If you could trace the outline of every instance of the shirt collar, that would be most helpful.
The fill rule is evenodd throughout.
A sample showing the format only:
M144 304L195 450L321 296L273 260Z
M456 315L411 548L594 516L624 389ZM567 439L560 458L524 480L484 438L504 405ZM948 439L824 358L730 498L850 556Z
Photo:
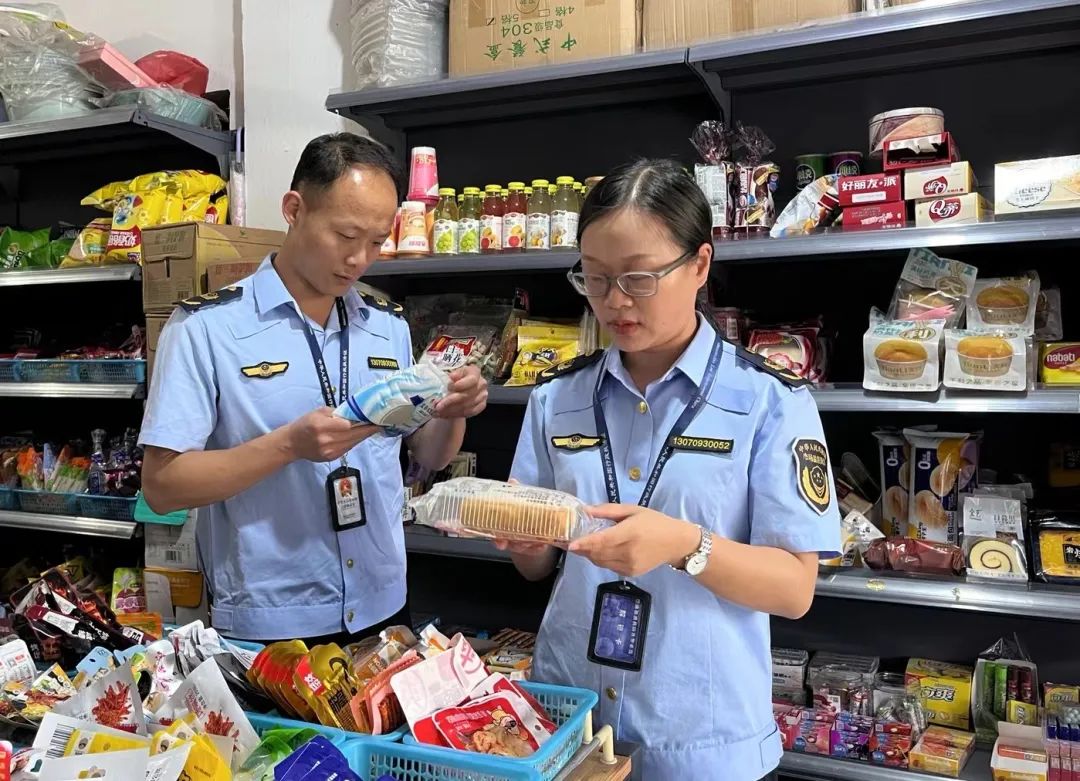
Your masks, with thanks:
M260 315L267 315L283 305L291 304L296 316L301 316L293 298L287 289L273 265L277 253L271 253L261 264L254 275L253 282L255 301ZM371 316L371 311L355 288L351 288L344 296L346 307L350 322L366 330L372 330L368 324ZM327 329L331 331L337 330L336 310L332 310Z
M716 338L715 331L703 316L698 314L698 327L692 340L679 358L658 382L667 382L677 371L686 377L700 390L709 356ZM614 378L636 394L636 387L623 363L620 351L612 345L608 350L604 363L604 370Z

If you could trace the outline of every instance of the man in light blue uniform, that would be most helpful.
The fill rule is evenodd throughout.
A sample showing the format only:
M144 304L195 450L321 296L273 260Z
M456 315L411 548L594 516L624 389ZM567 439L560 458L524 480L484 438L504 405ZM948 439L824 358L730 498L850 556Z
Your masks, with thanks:
M576 555L567 555L542 625L535 656L534 680L581 686L600 692L599 721L613 726L619 738L644 744L642 778L753 781L773 772L782 751L771 710L770 615L724 600L711 591L714 583L664 566L630 580L652 597L642 671L630 672L590 663L586 658L596 587L620 577L592 563L603 548L590 542ZM655 487L649 508L699 525L718 538L800 554L838 550L838 515L820 420L810 393L741 348L723 342L715 379L699 411L680 438ZM665 375L641 393L629 375L616 348L578 361L532 394L511 472L523 484L559 488L595 506L608 501L593 399L596 386L607 426L621 506L637 504L673 424L703 385L716 335L703 318L690 345Z
M145 499L158 512L199 506L198 548L211 593L213 626L232 636L261 640L297 638L342 640L388 621L406 602L405 557L402 523L403 487L399 458L401 438L386 436L374 426L355 426L331 413L348 392L412 362L410 333L399 306L372 296L361 296L352 286L374 260L391 228L398 200L398 173L392 157L375 143L347 133L316 138L304 151L282 209L290 229L280 251L265 260L255 274L231 288L183 303L163 332L140 440L147 448L143 475ZM436 407L436 418L404 438L414 458L428 468L441 469L460 448L465 420L486 405L487 387L474 366L451 374L450 394ZM360 493L362 517L334 517L330 497L342 469L359 472L344 494Z

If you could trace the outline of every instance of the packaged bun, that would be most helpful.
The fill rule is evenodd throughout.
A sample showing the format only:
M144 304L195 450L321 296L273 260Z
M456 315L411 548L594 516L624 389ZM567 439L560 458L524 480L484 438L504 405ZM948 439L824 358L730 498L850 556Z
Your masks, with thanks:
M409 503L417 522L454 535L475 536L512 541L541 542L561 545L611 525L606 521L592 518L586 511L584 503L570 495L556 490L519 485L479 478L465 477L438 483L426 494Z
M1022 392L1028 387L1028 339L1018 329L970 330L946 329L945 334L944 386L954 388Z
M888 320L945 320L949 328L958 328L976 283L977 268L958 261L940 257L931 251L923 248L910 250L899 280L887 316Z
M898 320L879 323L871 327L863 337L864 359L864 372L863 387L869 390L886 391L936 391L940 384L940 347L945 323L941 320L933 321Z

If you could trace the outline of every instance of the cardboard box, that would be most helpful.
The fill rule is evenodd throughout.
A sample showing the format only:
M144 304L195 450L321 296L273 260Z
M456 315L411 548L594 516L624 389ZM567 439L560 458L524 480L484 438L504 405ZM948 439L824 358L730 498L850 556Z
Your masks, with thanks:
M207 278L206 292L213 292L234 284L239 281L255 273L265 258L250 260L213 263L207 266L206 272Z
M162 331L169 319L170 315L148 315L146 319L146 337L147 369L148 379L152 374L157 351Z
M453 77L553 64L584 59L610 57L634 53L640 48L640 0L455 0L451 0L449 15L449 74Z
M144 566L165 569L198 570L198 558L195 540L197 517L195 511L189 511L187 522L181 525L171 525L156 523L144 523Z
M1047 781L1049 770L1048 756L1043 741L1043 735L1041 727L999 722L998 727L999 736L995 742L990 762L994 781Z
M1080 210L1080 154L1071 156L1002 163L995 165L995 213L999 215L1019 214L1057 210Z
M919 658L913 658L908 661L905 673L905 684L909 694L919 697L930 723L965 731L971 727L970 710L973 669L969 667Z
M910 769L923 771L958 778L961 772L974 751L976 737L970 733L936 727L930 727L923 735L909 756Z
M990 203L982 196L977 193L969 193L964 195L930 199L917 202L915 208L915 221L917 227L949 227L957 225L974 224L992 219L993 213Z
M962 161L947 165L907 170L904 175L904 191L906 200L916 200L966 194L976 191L977 183L970 162Z
M197 571L152 567L145 567L145 577L149 579L164 577L168 583L172 604L176 607L184 607L195 608L201 605L203 593L203 575Z
M753 30L777 28L815 20L837 17L859 12L862 8L859 0L643 0L643 50L652 51L673 48L724 36Z
M143 249L143 306L145 312L170 312L180 300L207 292L206 272L210 264L223 261L260 260L281 246L285 233L277 231L203 223L187 223L146 229L142 233Z
M883 173L852 176L840 176L837 187L840 206L844 207L865 204L888 203L902 201L902 182L901 175L897 173Z
M867 204L845 207L842 212L841 223L844 230L876 230L901 228L907 226L906 201L876 204Z
M933 166L942 166L961 160L954 138L948 131L936 134L907 138L898 138L887 141L883 151L883 169L887 171Z

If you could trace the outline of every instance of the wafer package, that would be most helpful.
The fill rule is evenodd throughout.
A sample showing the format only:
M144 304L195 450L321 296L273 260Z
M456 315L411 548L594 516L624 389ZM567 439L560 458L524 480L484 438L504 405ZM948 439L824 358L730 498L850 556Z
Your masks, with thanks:
M562 544L608 527L610 522L590 517L580 499L556 490L518 485L492 480L467 477L436 484L431 491L410 503L417 522L456 535L508 540Z

